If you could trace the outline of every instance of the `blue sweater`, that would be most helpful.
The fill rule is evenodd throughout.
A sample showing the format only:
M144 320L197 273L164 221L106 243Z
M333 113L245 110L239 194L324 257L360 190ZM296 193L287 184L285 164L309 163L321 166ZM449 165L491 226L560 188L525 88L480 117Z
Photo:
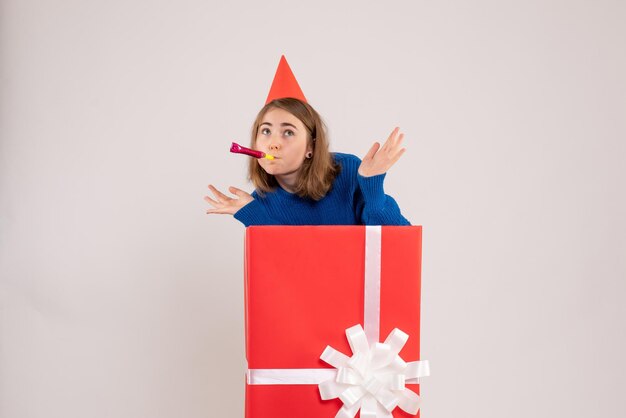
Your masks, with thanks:
M254 200L237 211L233 216L246 226L259 225L410 225L409 221L403 217L395 200L384 193L383 186L384 174L368 177L364 177L358 174L358 168L361 162L359 158L351 154L333 153L335 160L341 168L328 193L318 201L301 197L286 191L279 186L274 191L266 193L261 198L255 190L252 194Z

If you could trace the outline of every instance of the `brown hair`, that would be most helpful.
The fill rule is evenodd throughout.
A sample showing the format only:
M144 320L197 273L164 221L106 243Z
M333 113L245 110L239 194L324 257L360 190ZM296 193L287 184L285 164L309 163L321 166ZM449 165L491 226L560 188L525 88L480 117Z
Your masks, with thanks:
M294 98L280 98L270 102L261 109L254 122L251 133L251 148L256 149L255 144L259 127L266 113L271 109L280 108L290 113L300 120L307 130L307 144L313 149L313 156L304 160L298 175L295 192L298 196L318 201L326 195L330 189L335 178L339 172L340 168L334 160L329 150L329 144L327 139L326 128L320 116L309 104ZM273 175L267 173L258 163L258 159L250 159L249 165L248 176L261 196L266 192L273 191L278 185L277 181Z

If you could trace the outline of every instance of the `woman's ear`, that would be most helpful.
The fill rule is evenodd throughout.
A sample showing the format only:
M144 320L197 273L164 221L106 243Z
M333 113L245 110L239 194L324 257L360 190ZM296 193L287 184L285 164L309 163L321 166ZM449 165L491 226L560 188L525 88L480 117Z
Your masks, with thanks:
M313 154L313 147L309 145L306 150L305 157L308 159L312 158Z

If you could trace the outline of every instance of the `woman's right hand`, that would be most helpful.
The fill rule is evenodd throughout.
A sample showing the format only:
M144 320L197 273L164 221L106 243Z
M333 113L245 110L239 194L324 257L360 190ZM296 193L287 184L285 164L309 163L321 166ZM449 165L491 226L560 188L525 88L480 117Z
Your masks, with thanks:
M254 200L254 199L251 195L244 191L234 187L229 187L229 192L236 196L235 198L229 197L218 190L212 185L208 185L209 188L215 197L215 200L206 195L203 199L213 206L213 209L208 209L207 214L234 214L244 206Z

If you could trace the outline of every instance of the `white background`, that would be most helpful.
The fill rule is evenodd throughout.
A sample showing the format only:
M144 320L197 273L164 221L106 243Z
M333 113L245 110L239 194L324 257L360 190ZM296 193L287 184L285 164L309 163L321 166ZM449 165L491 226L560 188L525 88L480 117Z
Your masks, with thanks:
M1 418L119 418L242 417L245 362L243 319L243 226L229 216L206 215L206 185L250 187L245 178L245 158L227 153L232 140L247 144L252 120L263 105L281 54L285 54L307 98L327 121L333 150L363 155L374 140L384 139L396 124L405 132L408 151L386 177L386 191L395 197L409 221L424 226L422 357L431 360L433 375L422 384L423 417L622 417L626 343L626 184L626 3L619 1L536 0L516 1L294 2L290 1L236 2L115 0L105 2L1 0L0 21L0 414Z

